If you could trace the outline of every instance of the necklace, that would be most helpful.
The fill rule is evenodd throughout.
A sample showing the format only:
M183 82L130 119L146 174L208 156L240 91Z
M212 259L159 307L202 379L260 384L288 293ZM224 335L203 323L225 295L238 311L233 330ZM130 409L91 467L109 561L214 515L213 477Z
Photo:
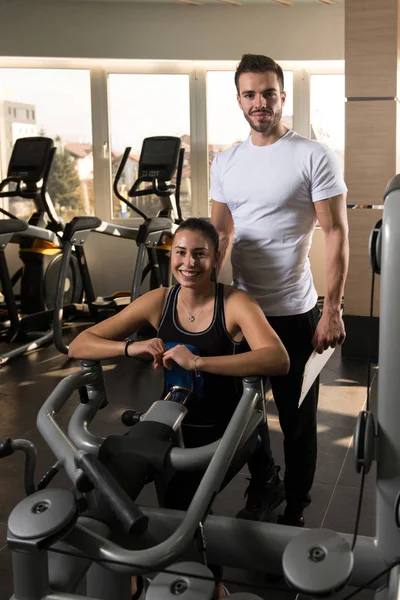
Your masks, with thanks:
M200 307L195 314L192 314L182 296L180 294L180 297L189 315L189 320L190 322L194 322L196 318L200 313L205 304L211 295L210 292L203 302Z

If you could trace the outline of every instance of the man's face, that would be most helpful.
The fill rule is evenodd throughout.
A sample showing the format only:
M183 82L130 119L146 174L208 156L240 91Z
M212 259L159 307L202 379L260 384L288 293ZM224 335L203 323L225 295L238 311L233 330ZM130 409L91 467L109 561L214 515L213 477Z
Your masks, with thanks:
M282 116L282 109L284 105L286 97L286 93L280 91L279 82L276 73L269 71L261 73L241 73L238 83L239 91L237 98L239 105L243 112L244 116L254 131L262 133L269 133L273 131L280 121Z

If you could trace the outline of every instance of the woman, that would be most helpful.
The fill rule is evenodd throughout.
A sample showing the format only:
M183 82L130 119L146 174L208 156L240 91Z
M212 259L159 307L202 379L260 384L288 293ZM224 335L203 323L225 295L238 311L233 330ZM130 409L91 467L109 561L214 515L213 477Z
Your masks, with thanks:
M245 292L215 282L215 271L218 260L218 235L214 227L203 219L190 218L179 226L174 236L171 255L171 270L178 284L169 289L159 288L141 296L121 312L81 333L70 345L69 356L73 358L101 360L122 355L153 358L154 369L165 367L167 384L170 371L178 366L191 376L194 394L182 429L185 445L194 447L206 444L220 438L236 407L241 395L241 377L255 375L283 375L289 371L289 359L283 344L270 326L257 302ZM182 510L188 507L202 475L197 473L176 474L168 486L164 500L165 506ZM127 336L148 322L157 330L157 337L149 340L134 342ZM223 587L220 583L217 589L218 597L224 597ZM242 456L242 466L248 457Z

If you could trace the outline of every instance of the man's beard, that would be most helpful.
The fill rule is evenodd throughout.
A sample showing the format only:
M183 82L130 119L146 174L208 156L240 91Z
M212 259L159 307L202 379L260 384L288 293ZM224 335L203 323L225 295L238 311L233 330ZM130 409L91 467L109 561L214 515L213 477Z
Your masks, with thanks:
M265 133L269 134L274 130L280 121L282 117L282 110L278 110L273 114L272 118L267 121L263 122L255 123L251 117L251 115L244 115L253 130L260 133Z

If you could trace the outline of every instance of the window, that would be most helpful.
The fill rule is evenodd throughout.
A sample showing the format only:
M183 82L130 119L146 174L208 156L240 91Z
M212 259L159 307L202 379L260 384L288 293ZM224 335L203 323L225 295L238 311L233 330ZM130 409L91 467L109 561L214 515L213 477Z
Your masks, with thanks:
M17 137L45 135L54 139L57 149L49 181L48 190L58 213L67 221L76 215L94 214L93 172L91 117L90 76L89 70L71 69L7 68L1 68L0 73L0 99L16 104L11 121L11 127L5 130L4 148L12 148ZM33 209L23 200L15 199L9 201L9 209L19 217L28 219ZM1 170L4 177L12 150L7 150L2 157ZM3 118L0 108L0 119Z
M190 153L191 146L190 125L189 75L183 74L110 74L108 78L109 84L109 99L111 146L112 174L114 178L124 151L127 146L132 147L120 188L122 194L127 193L137 177L139 160L143 139L147 137L163 135L180 137L185 151L185 157L181 188L181 205L184 218L191 214L191 186ZM150 216L156 216L162 206L158 198L147 196L134 199L133 203ZM113 218L135 217L126 206L113 195Z
M345 120L345 76L342 74L313 74L310 78L310 137L323 143L335 151L344 169Z
M207 71L207 124L209 160L210 164L215 154L242 141L248 136L250 131L249 126L238 106L234 81L234 71ZM287 98L283 111L283 123L291 129L293 125L293 75L292 71L285 71L284 75Z

